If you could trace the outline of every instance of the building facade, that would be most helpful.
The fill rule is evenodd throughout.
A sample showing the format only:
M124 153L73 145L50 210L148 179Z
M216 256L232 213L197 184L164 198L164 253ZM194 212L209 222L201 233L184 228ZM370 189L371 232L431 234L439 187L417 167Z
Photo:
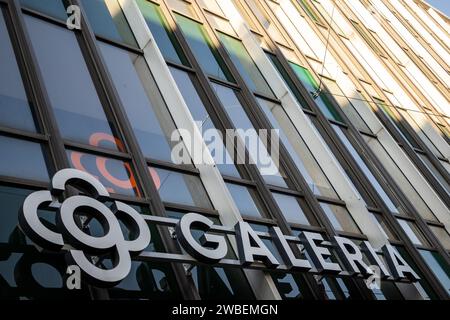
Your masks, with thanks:
M0 297L18 299L331 299L450 299L450 103L450 82L449 19L420 0L21 0L0 0L0 213ZM68 266L63 250L46 250L27 237L18 218L26 198L35 192L50 189L54 175L67 167L91 173L106 189L112 202L125 203L141 214L158 218L147 220L152 237L146 251L160 253L185 253L172 226L152 222L178 220L190 212L198 213L227 229L244 220L261 235L269 235L274 225L292 239L310 231L321 235L325 242L342 236L359 245L367 241L373 248L392 247L417 274L420 281L398 281L384 277L373 287L366 279L349 273L309 272L185 262L169 258L145 259L140 255L132 256L131 269L125 279L107 288L82 278L81 288L67 288ZM105 232L101 219L82 210L77 213L78 227L86 233L100 238ZM57 229L56 207L36 207L42 225L53 231ZM118 263L111 254L88 254L90 262L106 271ZM250 146L243 132L271 132L258 152ZM239 160L239 155L252 160L273 150L276 141L280 146L277 154L270 153L269 165L276 164L276 173L267 172L264 162ZM181 145L200 147L201 161L189 146L183 164L174 161L173 150ZM231 233L227 239L227 259L238 259L239 244ZM331 244L329 261L347 269L336 245ZM276 258L284 259L270 237L263 237L263 243ZM225 150L219 158L207 130L221 132L219 141L213 141ZM303 245L291 249L319 269ZM66 194L78 194L80 190L67 189Z

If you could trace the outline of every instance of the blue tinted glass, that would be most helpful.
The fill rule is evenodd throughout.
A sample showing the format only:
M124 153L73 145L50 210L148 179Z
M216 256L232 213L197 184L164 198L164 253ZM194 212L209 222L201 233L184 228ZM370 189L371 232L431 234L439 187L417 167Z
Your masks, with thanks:
M450 295L450 269L444 260L438 253L425 250L419 250L420 253L429 267L435 275L448 294Z
M99 42L100 48L126 112L137 139L143 152L146 157L171 162L171 152L170 137L175 128L173 122L164 105L162 99L159 99L159 106L155 110L154 105L150 99L153 96L154 101L159 93L144 59L135 55L131 55L126 51L110 45ZM151 88L153 92L146 93L141 77L145 77L147 88Z
M274 95L268 84L255 63L247 51L242 42L234 38L219 32L219 36L224 46L227 50L230 55L231 59L246 83L252 91L261 93L274 98Z
M124 42L132 46L138 46L131 31L127 21L117 0L81 0L83 6L93 29L96 34L106 38L120 42Z
M64 138L88 144L95 145L95 136L99 133L113 137L110 124L107 119L90 74L74 33L68 30L26 15L25 21L38 62L60 130ZM116 149L116 144L113 138L110 143L103 146Z
M239 185L235 184L227 183L228 190L229 190L242 216L248 216L260 218L262 217L261 211L259 208L259 204L257 205L255 201L252 196L253 190L251 190L246 187Z
M43 149L40 144L8 137L0 136L0 152L1 156L0 167L0 175L8 176L27 179L43 181L49 181L49 175L43 153Z
M213 45L200 24L186 17L177 14L176 16L177 22L182 30L191 49L196 57L198 62L207 74L213 76L226 80L232 81L231 77L228 73L225 66L223 65L223 61L217 53L217 49L213 47Z
M35 125L30 108L30 103L27 97L15 56L10 40L2 12L0 11L0 70L0 125L7 126L30 131L35 131Z
M169 29L166 21L161 12L159 6L146 0L138 0L136 1L143 16L161 52L165 59L178 63L182 63L188 65L179 45L173 34Z
M132 167L129 163L118 160L80 152L68 150L67 155L73 168L87 172L98 178L101 183L106 187L108 192L140 197L141 195Z
M25 7L36 11L41 12L52 17L65 21L67 18L66 10L62 0L20 0L20 3Z
M237 97L235 92L231 89L227 87L213 83L212 86L236 129L242 129L237 132L242 141L245 142L247 147L249 147L250 142L259 144L262 148L256 152L255 148L249 148L249 152L252 159L260 170L266 182L272 184L284 187L288 187L280 173L281 172L275 172L279 169L264 146L264 142L260 139L257 141L251 141L253 137L246 137L247 133L251 136L258 134L251 121L244 110ZM267 173L266 169L271 172Z
M190 111L193 118L197 123L200 130L203 132L210 129L216 129L190 78L187 73L175 68L169 68L185 101ZM208 146L220 172L223 175L238 177L240 176L229 153L225 148L222 140L220 141L204 141ZM216 145L221 150L226 150L219 155L219 153L215 153L213 149Z
M163 201L168 202L193 206L212 209L212 205L200 179L196 176L178 173L177 172L156 168L150 168L152 177Z
M282 213L288 222L306 225L310 225L310 224L303 211L298 201L300 201L294 197L288 195L272 192L274 198Z

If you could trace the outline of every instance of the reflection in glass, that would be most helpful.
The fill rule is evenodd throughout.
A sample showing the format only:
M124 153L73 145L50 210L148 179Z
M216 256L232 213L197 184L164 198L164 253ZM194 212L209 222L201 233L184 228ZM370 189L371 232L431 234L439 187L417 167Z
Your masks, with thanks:
M67 15L65 7L62 0L42 0L38 1L34 0L20 0L20 2L24 7L40 12L44 14L60 20L66 21Z
M172 162L171 155L172 150L170 136L176 128L170 115L159 92L152 76L146 64L145 59L141 57L119 48L100 42L98 43L129 120L142 151L145 157Z
M310 224L303 211L299 203L299 201L296 197L274 192L272 194L277 204L285 218L286 218L287 222L305 225L310 225Z
M333 128L342 142L346 147L350 154L356 162L365 175L366 177L382 199L386 205L392 213L399 213L397 206L396 206L380 184L364 161L350 142L347 137L343 131L340 127L336 125L332 125Z
M157 45L165 59L174 62L181 64L188 65L180 46L172 33L169 29L168 25L158 5L146 0L136 0L136 2L157 44Z
M0 175L33 180L44 181L49 181L49 176L47 166L45 161L43 148L40 144L23 140L1 136L0 137L0 151L1 155L0 168Z
M192 81L187 73L176 68L170 67L170 70L187 106L189 109L194 120L197 124L202 134L210 130L216 130L216 129L205 107L196 90ZM236 177L241 177L228 151L224 145L223 140L219 141L212 138L210 142L208 139L204 139L214 159L221 174ZM215 153L214 148L216 145L221 150L225 150L221 154Z
M49 97L61 132L64 138L88 144L92 134L99 132L113 136L111 127L106 117L82 53L78 44L74 33L66 29L29 16L25 16L25 21ZM115 148L114 144L110 145Z
M261 215L262 210L259 203L257 203L255 198L256 196L255 191L240 185L230 183L226 183L228 189L232 196L235 203L240 211L241 215L246 216L261 218L262 214Z
M274 93L271 89L255 63L247 51L242 42L234 38L219 32L219 37L222 43L227 50L229 54L231 59L238 70L241 76L249 87L251 91L261 93L267 95L265 96L274 97Z
M411 241L416 245L428 245L427 241L418 229L416 225L412 222L401 219L397 219L398 222Z
M95 177L106 187L108 192L140 197L141 194L136 181L134 172L129 163L114 159L81 152L77 151L67 150L67 155L69 159L70 163L73 168L87 172L91 174Z
M300 81L301 81L311 95L317 91L318 87L317 83L311 74L308 70L293 62L289 62L290 65ZM322 92L315 100L315 102L327 118L335 120L342 122L343 120L335 109L331 102L329 97L326 93Z
M135 40L127 21L117 0L81 0L83 6L86 12L89 21L95 34L106 38L133 46L137 46L136 40Z
M237 134L248 149L252 162L256 164L266 182L272 184L284 187L287 187L286 183L281 175L277 166L265 146L266 146L267 141L263 142L258 135L257 139L253 139L257 132L244 110L237 97L236 93L231 89L218 84L212 83L212 86L234 126L237 130ZM258 145L255 149L254 145L257 143ZM270 170L270 174L266 173Z
M259 105L274 129L278 129L280 138L292 159L313 192L317 195L322 195L336 198L338 197L332 186L307 146L283 108L280 104L277 104L261 98L257 98Z
M339 231L343 231L355 233L361 233L359 229L350 214L345 207L323 203L320 204L326 215L335 229Z
M233 81L224 64L203 28L200 24L188 18L178 14L175 14L177 22L182 30L191 49L196 57L198 62L207 74L225 80Z
M0 125L31 131L36 131L34 120L30 109L31 105L26 94L22 79L11 43L1 8L0 9L0 59L1 63L0 66Z
M176 172L158 168L150 168L151 175L156 186L163 201L166 202L181 204L191 206L195 206L203 208L213 209L212 205L200 179L196 176L187 174L183 174Z

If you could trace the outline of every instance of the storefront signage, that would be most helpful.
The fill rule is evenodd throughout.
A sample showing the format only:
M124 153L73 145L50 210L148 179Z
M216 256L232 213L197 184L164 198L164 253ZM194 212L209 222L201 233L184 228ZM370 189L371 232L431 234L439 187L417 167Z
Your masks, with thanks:
M314 274L342 276L369 277L373 272L371 266L376 266L380 271L382 279L397 281L418 281L419 277L393 246L386 244L378 253L367 240L358 245L348 238L337 236L327 242L320 233L303 231L298 237L284 235L278 227L271 227L269 234L255 231L247 222L240 221L233 228L215 225L211 219L196 213L186 213L180 220L140 214L132 207L122 202L111 199L108 190L94 177L86 172L75 169L65 169L56 173L52 179L51 190L36 191L26 198L19 214L19 224L22 231L38 246L47 250L67 252L68 263L78 265L87 279L98 286L112 286L124 279L130 272L132 258L141 261L160 261L199 264L291 272L308 272ZM185 254L156 252L148 250L152 237L148 223L174 227L174 235ZM104 235L100 236L89 235L82 227L92 218L97 219L103 227ZM56 213L56 221L55 228L51 228L38 217L40 208L53 209ZM110 254L114 266L108 270L97 266L98 257ZM231 249L227 238L234 238L237 247L238 259L231 259L226 257ZM278 258L266 245L264 240L269 240L273 242L279 254ZM122 231L121 224L129 229L131 235L126 239ZM306 260L297 253L304 249L310 259ZM335 251L345 270L332 258ZM82 194L73 191L77 189L82 190ZM381 254L387 265L381 260ZM67 190L68 185L74 190Z

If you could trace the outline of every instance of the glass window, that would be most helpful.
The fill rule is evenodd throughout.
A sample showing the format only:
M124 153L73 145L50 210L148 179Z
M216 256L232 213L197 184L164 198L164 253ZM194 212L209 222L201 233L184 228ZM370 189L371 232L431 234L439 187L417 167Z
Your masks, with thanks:
M381 185L374 176L369 168L353 146L352 145L341 128L336 125L332 125L332 126L342 142L346 147L349 152L358 165L384 202L391 212L396 213L400 213L397 207L386 193Z
M141 57L119 48L99 42L99 46L104 57L133 130L145 157L171 162L172 143L170 137L176 128L160 94L148 67L145 60Z
M0 175L33 180L44 181L49 181L49 176L44 154L44 148L40 144L14 138L0 136L0 151L1 155L0 168Z
M314 99L317 105L327 118L343 122L343 120L338 113L330 100L329 94L322 90L318 97ZM298 78L310 93L312 95L317 92L318 87L317 83L311 74L308 70L293 62L289 62L290 65Z
M135 0L138 6L161 52L165 59L171 61L182 64L188 65L188 64L174 35L169 29L168 25L158 5L146 0Z
M295 164L314 193L318 195L322 195L336 198L338 197L331 184L307 146L290 119L281 105L269 101L261 98L257 98L259 105L274 129L278 129L280 138Z
M430 225L429 227L434 234L438 239L445 249L450 250L450 236L446 229L442 227L432 226Z
M319 21L318 17L311 6L307 1L308 0L297 0L297 2L304 10L309 17L316 22L320 22Z
M202 133L206 132L208 130L216 130L211 118L197 92L193 82L187 73L176 68L170 67L170 70L184 99L195 122L196 121L199 128ZM214 159L221 174L236 177L241 177L234 164L229 152L224 146L223 139L219 142L214 139L211 141L204 139ZM219 150L213 151L214 146L219 146ZM220 154L220 150L226 151Z
M276 55L270 53L266 53L275 67L293 95L295 96L298 102L302 108L310 109L308 105L306 103L302 95L294 83L290 78L288 74L277 57Z
M263 76L255 63L242 43L242 42L234 38L219 32L219 37L222 43L228 52L232 61L242 77L246 83L252 91L264 94L270 97L274 97L274 94Z
M275 200L283 215L288 223L293 223L305 225L311 225L307 218L299 202L300 200L296 197L274 192L271 192Z
M184 34L188 43L198 62L207 74L216 77L226 80L233 81L232 77L217 52L217 49L213 47L213 44L200 24L186 17L176 14L175 14L177 22Z
M436 252L425 250L419 250L420 254L421 254L425 261L446 291L450 296L450 269L442 257Z
M138 187L136 178L130 163L119 160L104 157L77 151L67 150L67 155L73 168L87 172L91 174L98 179L106 187L109 192L114 193L125 194L123 195L142 197L141 193Z
M227 87L213 83L212 86L231 120L235 128L240 129L237 133L248 149L253 162L257 165L263 177L267 183L285 187L287 186L274 161L269 154L266 148L259 148L259 150L253 146L249 146L250 142L249 140L253 140L252 136L257 135L256 131L238 99L235 92ZM258 137L257 141L250 141L254 144L258 143L260 146L267 145ZM245 137L246 133L250 135L250 137Z
M257 196L255 190L239 185L231 183L226 183L227 187L233 198L235 203L237 206L242 216L246 216L260 218L263 216L262 213L263 211L259 202L256 198Z
M408 221L401 219L397 219L397 220L404 231L407 235L410 240L416 245L428 245L427 241L414 223L410 221Z
M211 209L213 208L205 189L199 177L193 175L180 173L158 168L149 168L152 177L161 197L164 202L174 203Z
M320 203L320 205L323 210L333 226L337 231L343 231L355 233L361 233L361 232L350 214L345 207L324 203Z
M74 33L66 29L26 15L25 21L39 65L60 130L64 138L84 143L90 143L93 134L101 133L113 136L110 124L106 117L99 98ZM117 148L113 142L107 146Z
M39 1L33 0L20 0L20 3L25 7L36 11L41 12L47 15L64 21L67 19L67 15L65 7L62 0L43 0Z
M189 17L195 18L198 19L197 15L196 15L194 10L192 7L192 5L184 0L166 0L166 1L168 5L171 9Z
M36 131L34 120L31 111L31 104L27 97L13 48L9 36L1 8L0 9L0 44L0 61L3 61L0 65L0 125L31 131Z
M430 160L427 155L417 152L417 154L422 161L429 170L434 177L436 178L443 188L447 193L447 195L450 191L450 186L449 184L443 175L438 171L434 165Z
M98 35L115 41L122 42L132 46L138 46L132 32L117 0L80 0L85 10L94 32Z

